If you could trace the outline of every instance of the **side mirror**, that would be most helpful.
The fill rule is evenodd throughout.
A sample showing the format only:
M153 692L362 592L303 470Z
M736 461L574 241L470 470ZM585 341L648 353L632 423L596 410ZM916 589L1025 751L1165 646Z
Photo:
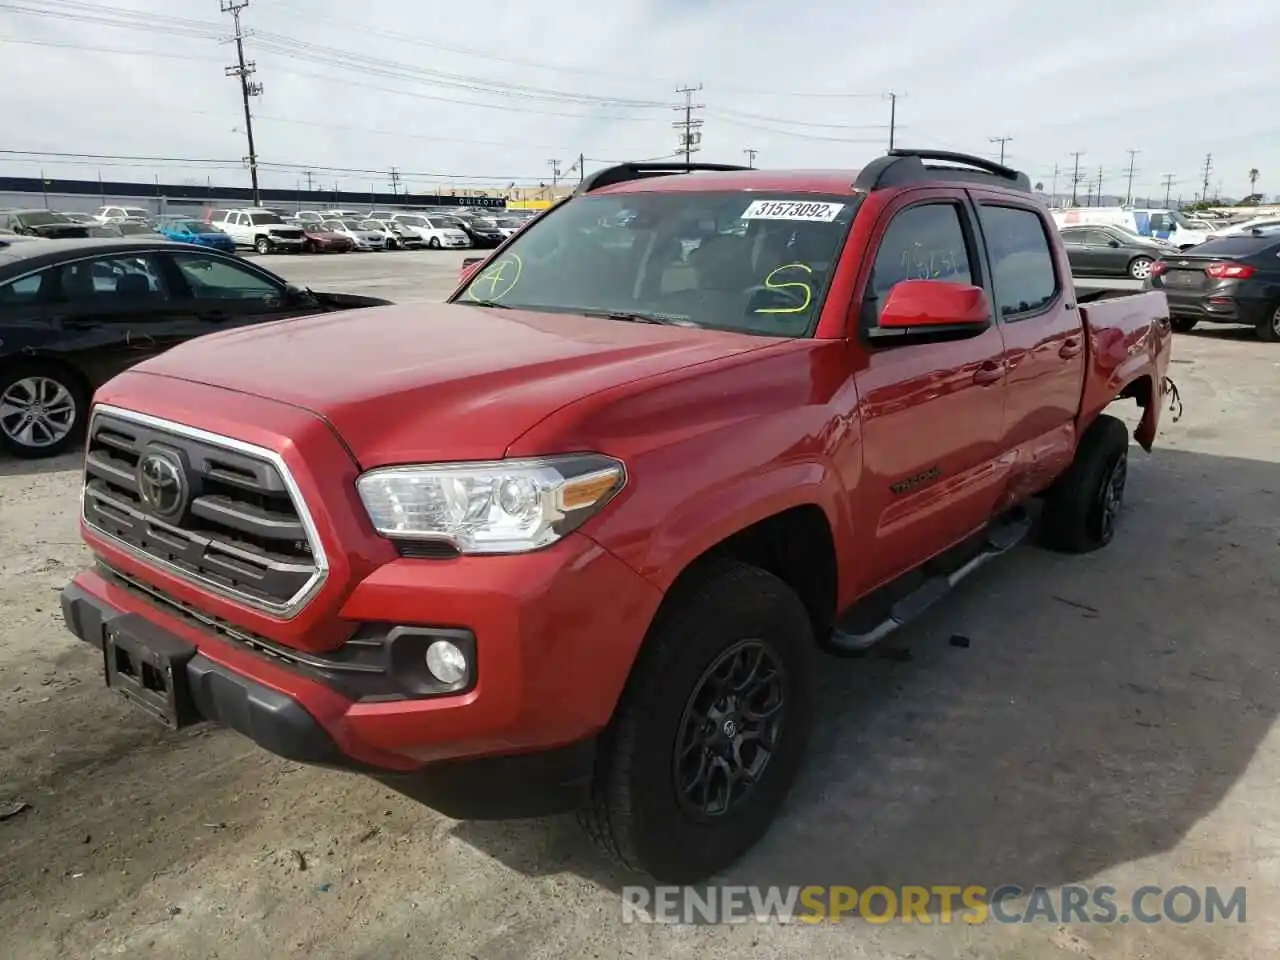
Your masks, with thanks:
M946 281L917 279L902 281L891 288L886 298L878 323L878 328L905 332L910 329L952 327L984 328L990 324L992 317L991 303L984 289L976 286L959 284Z
M1108 246L1112 248L1119 248L1121 245L1120 241L1113 238L1108 241Z

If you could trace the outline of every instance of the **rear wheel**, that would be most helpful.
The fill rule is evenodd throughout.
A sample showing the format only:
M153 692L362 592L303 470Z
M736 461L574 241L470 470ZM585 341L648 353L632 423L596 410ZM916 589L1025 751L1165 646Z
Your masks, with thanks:
M1046 494L1041 521L1043 542L1053 549L1074 553L1090 552L1106 545L1112 540L1122 504L1127 478L1128 431L1122 421L1107 415L1100 415L1081 438L1072 464Z
M271 253L273 246L269 238L263 236L256 239L254 246L258 253L263 255Z
M696 581L669 599L650 630L609 728L601 739L590 805L579 814L582 824L607 854L630 869L646 873L663 883L691 883L705 878L732 864L764 835L783 802L798 771L807 745L812 693L810 674L814 639L808 613L797 595L781 580L758 568L725 560L703 571Z
M1276 305L1269 314L1258 323L1256 329L1259 338L1266 342L1280 342L1280 305Z
M36 362L16 366L0 373L0 447L14 456L26 459L49 457L62 453L79 440L84 428L88 394L77 378L68 371L55 365Z
M437 237L432 237L429 242L429 247L432 249L441 249L441 240Z
M1197 320L1193 318L1181 318L1175 317L1170 319L1172 328L1175 332L1182 333L1190 332L1197 324Z
M1129 263L1128 272L1130 277L1136 280L1147 280L1151 275L1151 270L1154 261L1150 257L1140 256L1135 258Z

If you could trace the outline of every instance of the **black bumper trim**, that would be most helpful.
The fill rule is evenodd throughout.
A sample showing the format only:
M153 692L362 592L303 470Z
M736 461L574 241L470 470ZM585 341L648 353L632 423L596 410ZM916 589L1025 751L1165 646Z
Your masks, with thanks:
M362 772L410 798L426 804L455 819L487 820L545 816L575 809L588 799L596 755L595 736L559 748L535 753L435 762L405 773L367 765L344 754L322 725L296 700L218 664L198 652L187 662L187 679L200 717L240 732L267 751L295 762ZM61 591L62 613L68 627L76 637L101 651L105 625L122 617L139 616L116 609L72 582Z

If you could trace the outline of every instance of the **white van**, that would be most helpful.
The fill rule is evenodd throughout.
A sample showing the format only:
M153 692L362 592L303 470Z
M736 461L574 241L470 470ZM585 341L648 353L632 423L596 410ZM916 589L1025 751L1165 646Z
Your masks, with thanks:
M1166 209L1119 207L1077 207L1053 212L1055 223L1060 227L1094 224L1117 226L1139 235L1168 241L1180 250L1206 242L1210 231L1194 226L1190 220L1178 211Z

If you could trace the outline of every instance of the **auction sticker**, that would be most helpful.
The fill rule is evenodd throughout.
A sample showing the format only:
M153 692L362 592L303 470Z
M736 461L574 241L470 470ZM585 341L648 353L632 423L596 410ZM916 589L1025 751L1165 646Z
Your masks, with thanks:
M741 215L741 219L805 221L832 222L845 204L839 203L799 201L758 200L750 204L746 211Z

